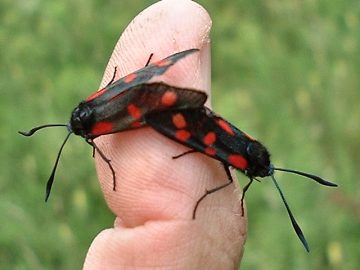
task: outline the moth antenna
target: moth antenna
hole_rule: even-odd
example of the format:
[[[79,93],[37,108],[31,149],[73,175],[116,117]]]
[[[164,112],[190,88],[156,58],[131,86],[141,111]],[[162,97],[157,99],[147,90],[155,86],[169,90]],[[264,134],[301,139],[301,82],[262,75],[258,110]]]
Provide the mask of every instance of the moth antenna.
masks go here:
[[[337,184],[330,182],[318,176],[314,175],[299,171],[290,169],[280,168],[274,168],[274,167],[271,169],[279,171],[287,172],[295,174],[300,175],[313,180],[319,183],[320,184],[327,186],[335,187],[339,186]]]
[[[26,132],[22,131],[18,131],[18,133],[24,136],[31,136],[36,132],[41,129],[51,127],[56,127],[63,126],[68,127],[68,125],[64,124],[47,124],[45,125],[39,126],[32,129]]]
[[[58,164],[62,151],[64,147],[64,146],[72,133],[73,132],[69,132],[66,137],[61,146],[56,159],[52,172],[47,182],[46,189],[45,201],[46,203],[49,197],[54,180],[55,174]]]
[[[302,243],[307,252],[310,252],[309,246],[301,229],[294,217],[286,200],[282,191],[275,178],[273,174],[270,175],[277,189],[286,208],[287,212],[289,216],[293,227],[298,237]]]

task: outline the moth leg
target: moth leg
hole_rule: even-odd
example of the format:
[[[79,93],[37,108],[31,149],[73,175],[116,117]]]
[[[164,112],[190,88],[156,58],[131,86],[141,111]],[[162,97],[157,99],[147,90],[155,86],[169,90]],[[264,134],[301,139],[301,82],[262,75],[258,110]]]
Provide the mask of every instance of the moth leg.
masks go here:
[[[111,79],[107,85],[105,86],[107,87],[113,83],[114,82],[117,71],[117,68],[119,67],[115,66],[113,75]],[[150,62],[152,57],[153,57],[153,53],[151,53],[145,65],[145,67],[149,65]]]
[[[228,166],[224,164],[223,164],[226,174],[227,174],[228,182],[222,185],[212,189],[208,190],[200,197],[196,203],[194,208],[193,211],[193,218],[194,220],[196,216],[196,212],[199,205],[202,200],[207,196],[228,186],[233,183],[233,179],[230,171]]]
[[[112,77],[108,84],[107,84],[105,88],[112,84],[114,82],[117,71],[117,66],[114,67],[114,72]]]
[[[95,148],[93,144],[93,143],[92,139],[90,142],[90,140],[86,140],[86,141],[92,148],[92,156],[94,159],[95,155]]]
[[[185,152],[178,155],[172,157],[172,159],[177,159],[188,154],[199,152],[193,149],[191,150],[189,150]]]
[[[249,182],[247,183],[243,189],[242,197],[241,198],[241,202],[242,216],[244,216],[244,208],[243,204],[245,196],[246,193],[250,186],[253,182],[254,179],[253,178],[250,178]],[[255,180],[260,181],[256,179],[255,179]]]
[[[86,140],[89,144],[93,146],[93,149],[97,149],[96,150],[104,161],[107,163],[112,173],[113,179],[113,191],[117,190],[116,189],[116,180],[115,171],[112,166],[111,164],[111,160],[106,157],[104,153],[100,150],[93,140],[89,139],[87,140]]]
[[[145,65],[146,68],[150,63],[151,59],[152,58],[154,54],[152,53],[151,53]]]

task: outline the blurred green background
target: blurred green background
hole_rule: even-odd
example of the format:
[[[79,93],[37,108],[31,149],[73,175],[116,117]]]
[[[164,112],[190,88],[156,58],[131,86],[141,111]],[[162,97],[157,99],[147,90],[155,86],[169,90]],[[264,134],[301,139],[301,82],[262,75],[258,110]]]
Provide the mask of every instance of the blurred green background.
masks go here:
[[[241,269],[360,269],[360,198],[359,194],[360,156],[360,0],[324,0],[273,0],[203,1],[201,3],[213,17],[212,39],[214,108],[226,118],[264,143],[272,151],[274,164],[281,166],[312,172],[337,182],[341,186],[337,189],[326,188],[292,175],[277,173],[277,177],[294,212],[306,235],[312,250],[310,254],[306,254],[291,227],[283,205],[270,180],[254,184],[247,196],[247,204],[249,211],[249,233]],[[98,87],[105,66],[120,33],[137,13],[155,1],[46,0],[0,0],[0,120],[1,151],[0,190],[0,261],[1,269],[80,269],[88,247],[96,234],[102,229],[112,226],[113,216],[105,205],[96,178],[90,147],[78,138],[70,140],[62,157],[51,202],[44,205],[44,188],[58,149],[67,131],[59,129],[48,130],[31,139],[20,137],[16,132],[42,123],[65,122],[75,105]],[[247,182],[244,176],[239,176],[242,186]]]

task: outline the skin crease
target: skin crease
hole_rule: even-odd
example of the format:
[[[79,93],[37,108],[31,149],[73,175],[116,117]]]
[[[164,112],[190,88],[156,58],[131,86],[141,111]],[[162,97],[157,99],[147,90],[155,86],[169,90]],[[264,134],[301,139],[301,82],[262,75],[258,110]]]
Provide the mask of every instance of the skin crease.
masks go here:
[[[219,162],[198,153],[190,154],[176,160],[170,157],[180,154],[188,149],[166,138],[148,127],[99,137],[94,141],[111,161],[116,172],[117,186],[116,193],[112,189],[112,175],[106,163],[96,154],[96,165],[101,187],[108,206],[116,216],[114,227],[100,232],[91,244],[84,263],[84,269],[237,269],[241,260],[246,234],[246,214],[242,217],[240,203],[241,192],[235,179],[234,184],[207,197],[199,206],[196,219],[192,221],[192,211],[196,202],[206,190],[221,185],[227,181],[225,171]],[[209,34],[211,27],[211,20],[207,12],[196,3],[188,0],[165,0],[156,3],[142,12],[131,22],[122,35],[116,46],[106,69],[101,86],[105,86],[112,76],[115,66],[119,67],[117,77],[122,77],[144,66],[150,54],[155,53],[151,61],[156,61],[176,52],[192,48],[200,48],[200,53],[196,53],[181,60],[172,67],[163,75],[154,80],[178,86],[199,89],[210,93],[210,45]]]

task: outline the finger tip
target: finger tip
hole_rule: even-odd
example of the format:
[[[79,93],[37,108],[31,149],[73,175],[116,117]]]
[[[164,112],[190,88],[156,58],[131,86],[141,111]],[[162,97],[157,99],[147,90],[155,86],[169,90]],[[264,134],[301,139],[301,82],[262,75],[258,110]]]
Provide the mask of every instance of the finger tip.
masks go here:
[[[113,74],[114,66],[118,66],[118,72],[121,77],[126,75],[144,66],[150,54],[154,53],[152,61],[159,60],[177,52],[193,48],[198,48],[202,52],[190,56],[178,63],[162,76],[158,79],[166,82],[183,86],[197,88],[206,91],[210,90],[210,40],[209,36],[212,23],[209,15],[203,7],[193,1],[187,0],[182,1],[172,0],[164,0],[156,3],[144,10],[134,18],[124,31],[116,45],[107,67],[103,80],[102,85],[109,81]],[[190,64],[192,67],[192,72],[188,73]]]

